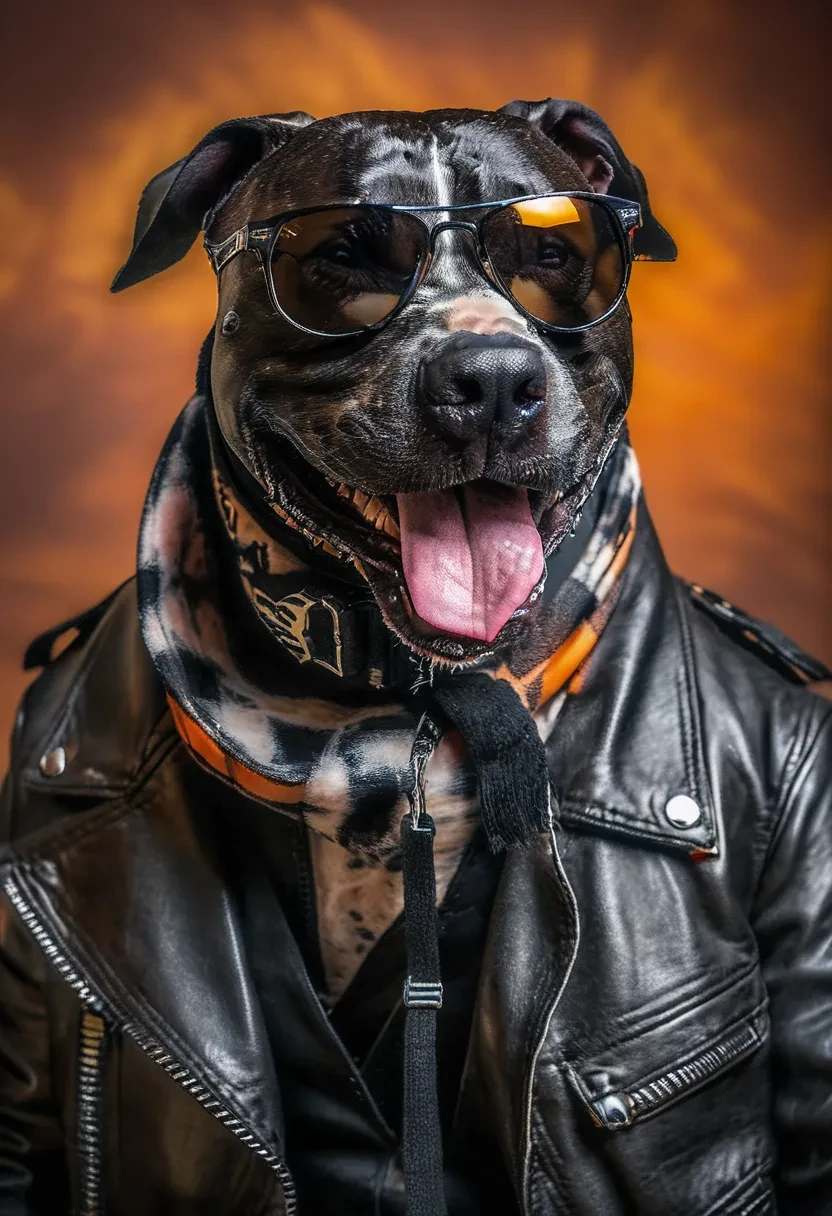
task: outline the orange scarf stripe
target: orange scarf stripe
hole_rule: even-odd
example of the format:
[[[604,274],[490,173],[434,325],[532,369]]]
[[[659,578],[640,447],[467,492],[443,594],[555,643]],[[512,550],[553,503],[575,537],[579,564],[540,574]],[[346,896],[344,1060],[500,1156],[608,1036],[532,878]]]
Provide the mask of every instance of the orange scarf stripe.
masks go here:
[[[539,706],[544,705],[567,683],[587,657],[597,642],[598,634],[590,622],[586,621],[581,623],[555,652],[549,661],[543,674]]]
[[[242,789],[261,799],[281,804],[296,804],[304,801],[306,785],[289,785],[274,781],[256,772],[224,752],[199,724],[194,721],[168,693],[167,700],[178,733],[190,750],[210,767],[230,779]]]

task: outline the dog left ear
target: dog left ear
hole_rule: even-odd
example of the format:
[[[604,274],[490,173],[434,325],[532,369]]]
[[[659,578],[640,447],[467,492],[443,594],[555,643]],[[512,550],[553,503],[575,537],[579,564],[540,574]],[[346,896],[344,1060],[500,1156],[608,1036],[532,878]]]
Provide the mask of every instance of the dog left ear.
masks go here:
[[[117,292],[140,282],[175,264],[187,253],[200,231],[207,227],[213,215],[252,168],[263,159],[284,145],[298,129],[315,121],[311,115],[299,112],[230,120],[212,129],[189,154],[151,179],[141,196],[131,253],[113,281],[110,290]]]
[[[635,232],[633,244],[635,257],[643,260],[674,261],[677,255],[676,245],[670,235],[652,214],[644,177],[636,165],[629,161],[609,128],[596,112],[580,103],[557,99],[548,99],[538,102],[512,101],[502,107],[500,112],[531,121],[577,163],[593,190],[628,199],[641,205],[642,227]]]

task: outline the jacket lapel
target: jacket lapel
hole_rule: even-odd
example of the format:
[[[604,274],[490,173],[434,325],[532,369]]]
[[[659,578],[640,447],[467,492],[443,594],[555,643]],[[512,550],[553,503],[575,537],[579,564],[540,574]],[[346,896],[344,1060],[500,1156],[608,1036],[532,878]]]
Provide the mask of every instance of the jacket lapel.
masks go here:
[[[244,1139],[253,1137],[268,1154],[283,1159],[283,1131],[279,1093],[267,1036],[245,958],[239,917],[222,876],[221,850],[211,822],[211,778],[195,777],[195,767],[178,745],[170,751],[130,805],[119,798],[27,840],[25,852],[7,862],[4,884],[13,902],[39,933],[49,955],[72,984],[85,1002],[99,1004],[105,1020],[132,1035],[147,1052],[184,1084],[187,1073],[203,1081],[208,1097],[203,1103]],[[192,813],[197,800],[201,814]]]
[[[607,832],[699,855],[715,854],[718,846],[713,803],[706,775],[690,627],[680,599],[683,592],[667,566],[644,504],[639,511],[636,541],[624,579],[621,598],[588,663],[578,693],[568,698],[549,746],[550,765],[554,786],[561,796],[561,822],[578,829]]]

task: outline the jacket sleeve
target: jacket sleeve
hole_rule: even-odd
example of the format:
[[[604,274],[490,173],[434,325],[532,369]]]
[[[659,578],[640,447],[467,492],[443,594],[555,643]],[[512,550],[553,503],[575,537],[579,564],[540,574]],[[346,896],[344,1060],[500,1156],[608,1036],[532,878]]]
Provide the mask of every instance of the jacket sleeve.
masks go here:
[[[69,1211],[67,1175],[60,1102],[53,1080],[54,1045],[50,1031],[47,962],[4,895],[0,892],[0,1216],[61,1216]],[[14,810],[12,777],[7,777],[0,794],[0,851],[6,840]]]
[[[810,711],[795,740],[781,779],[776,823],[757,894],[754,921],[770,1003],[778,1198],[780,1216],[816,1216],[832,1212],[832,712],[814,695]]]

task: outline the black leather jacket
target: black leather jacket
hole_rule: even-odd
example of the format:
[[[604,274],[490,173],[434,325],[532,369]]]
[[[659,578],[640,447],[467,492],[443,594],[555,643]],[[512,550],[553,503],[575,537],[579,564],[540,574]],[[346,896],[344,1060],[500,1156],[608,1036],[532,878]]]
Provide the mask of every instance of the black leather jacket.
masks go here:
[[[600,642],[581,694],[569,698],[550,741],[551,769],[563,809],[554,835],[506,857],[492,914],[460,1102],[487,1115],[523,1212],[543,1216],[709,1216],[832,1213],[832,805],[829,704],[784,676],[800,657],[717,603],[710,607],[670,576],[644,511],[620,602]],[[110,602],[89,636],[49,663],[22,702],[4,797],[4,916],[0,978],[0,1214],[100,1213],[119,1215],[228,1213],[324,1215],[297,1205],[281,1098],[235,916],[204,828],[213,808],[231,795],[221,781],[198,770],[177,739],[139,635],[131,584]]]

